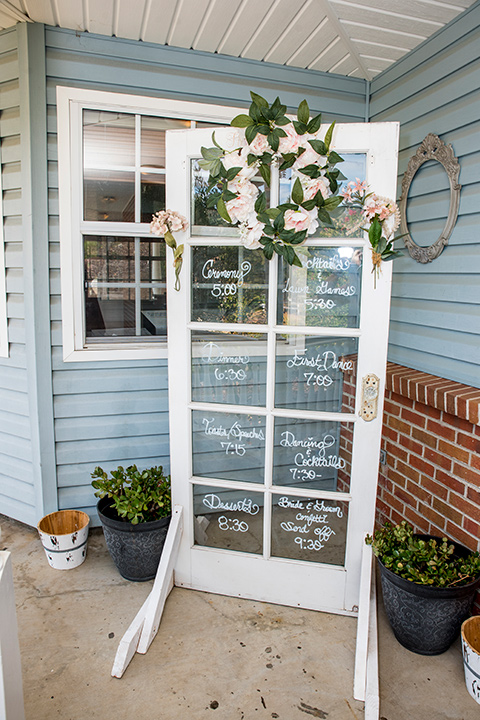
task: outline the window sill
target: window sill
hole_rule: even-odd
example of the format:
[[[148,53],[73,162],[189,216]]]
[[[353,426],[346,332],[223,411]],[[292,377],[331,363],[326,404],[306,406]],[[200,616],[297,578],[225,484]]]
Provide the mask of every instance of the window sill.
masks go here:
[[[168,355],[167,346],[166,342],[159,344],[130,344],[126,347],[125,344],[106,344],[99,346],[88,346],[80,350],[65,351],[63,358],[64,362],[90,362],[107,361],[154,360],[167,359]]]

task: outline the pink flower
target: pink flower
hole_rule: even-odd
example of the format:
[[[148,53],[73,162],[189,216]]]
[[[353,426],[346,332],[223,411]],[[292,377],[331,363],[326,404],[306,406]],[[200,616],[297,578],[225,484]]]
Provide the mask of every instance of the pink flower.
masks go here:
[[[260,248],[262,246],[258,239],[263,235],[264,224],[257,220],[255,214],[249,218],[248,222],[244,223],[240,228],[240,233],[242,245],[251,250]]]
[[[316,210],[311,211],[307,211],[303,209],[299,210],[294,210],[290,209],[285,211],[284,220],[285,218],[285,230],[293,230],[296,232],[301,232],[305,230],[310,234],[314,233],[318,224],[316,217],[317,213]]]
[[[306,176],[302,176],[301,178],[304,195],[304,199],[309,200],[314,198],[320,189],[321,194],[324,199],[328,198],[331,194],[331,193],[328,181],[324,177],[320,177],[316,179],[307,180],[304,182],[303,178],[307,179]]]
[[[300,145],[300,139],[292,123],[290,123],[287,125],[282,127],[286,134],[286,137],[281,137],[279,141],[279,145],[278,152],[282,154],[291,153],[296,153]]]
[[[233,167],[237,167],[241,168],[236,178],[243,178],[248,180],[254,177],[257,173],[257,164],[248,165],[248,162],[246,148],[242,148],[242,151],[237,150],[225,154],[223,161],[223,165],[227,171]]]
[[[150,226],[150,232],[157,235],[162,236],[169,232],[185,231],[188,227],[188,223],[185,217],[175,211],[167,210],[163,211],[159,211],[152,216],[152,220]]]
[[[269,143],[266,136],[258,133],[251,144],[247,146],[249,153],[259,156],[266,152],[270,151]]]
[[[246,222],[248,218],[254,210],[255,197],[245,194],[239,194],[237,197],[227,202],[226,205],[227,211],[233,223],[241,223]]]

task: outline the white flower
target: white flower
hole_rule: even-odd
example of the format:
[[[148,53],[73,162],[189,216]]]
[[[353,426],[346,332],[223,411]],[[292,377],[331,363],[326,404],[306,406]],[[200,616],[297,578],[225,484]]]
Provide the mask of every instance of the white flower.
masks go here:
[[[240,227],[240,236],[242,245],[249,249],[253,250],[262,247],[261,243],[259,242],[259,238],[263,235],[264,223],[262,223],[256,219],[256,215],[252,216],[248,220],[248,222],[243,223]]]

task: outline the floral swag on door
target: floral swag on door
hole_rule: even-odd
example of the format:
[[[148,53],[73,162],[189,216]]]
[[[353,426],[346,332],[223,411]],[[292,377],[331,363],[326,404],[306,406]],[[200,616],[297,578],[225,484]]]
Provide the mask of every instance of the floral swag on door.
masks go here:
[[[233,151],[222,148],[212,134],[213,147],[201,149],[202,155],[199,165],[209,172],[207,207],[216,208],[221,218],[228,223],[239,227],[241,244],[250,249],[261,249],[268,260],[278,253],[289,265],[303,266],[297,253],[308,237],[315,233],[320,223],[328,227],[333,225],[331,214],[341,205],[360,210],[359,218],[348,231],[347,236],[361,228],[367,232],[371,247],[374,279],[378,277],[382,261],[389,261],[402,254],[393,248],[394,234],[401,220],[395,201],[370,193],[365,182],[350,182],[341,191],[341,181],[346,179],[336,166],[344,160],[332,148],[335,123],[331,124],[321,139],[321,114],[311,117],[307,101],[303,100],[298,107],[297,119],[292,121],[286,114],[286,108],[277,97],[271,105],[259,95],[251,91],[252,102],[248,114],[240,114],[232,120],[231,126],[237,129]],[[289,201],[274,207],[267,207],[267,197],[251,180],[260,174],[266,186],[270,187],[272,165],[281,172],[292,168],[292,189]],[[176,289],[178,289],[183,247],[177,247],[171,231],[187,227],[184,217],[181,228],[164,222],[166,215],[179,215],[168,210],[153,217],[151,231],[159,235],[168,228],[164,238],[173,250],[176,273]],[[308,248],[302,248],[300,252],[308,256]]]

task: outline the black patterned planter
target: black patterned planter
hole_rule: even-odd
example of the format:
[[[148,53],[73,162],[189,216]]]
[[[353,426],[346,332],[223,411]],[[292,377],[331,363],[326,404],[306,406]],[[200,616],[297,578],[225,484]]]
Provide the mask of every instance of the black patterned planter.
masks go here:
[[[171,516],[165,517],[158,520],[134,525],[120,518],[112,506],[110,498],[106,497],[99,500],[97,507],[98,516],[102,524],[107,547],[118,570],[125,579],[133,581],[144,581],[153,579],[156,574],[171,518]]]
[[[441,588],[417,584],[400,577],[385,567],[377,557],[380,569],[384,606],[391,626],[397,640],[410,651],[424,655],[436,655],[445,652],[459,635],[462,622],[468,617],[475,593],[480,581],[480,577],[468,584],[458,587]],[[471,551],[461,545],[455,544],[455,553],[460,556],[468,555]],[[424,540],[432,536],[419,535]]]

